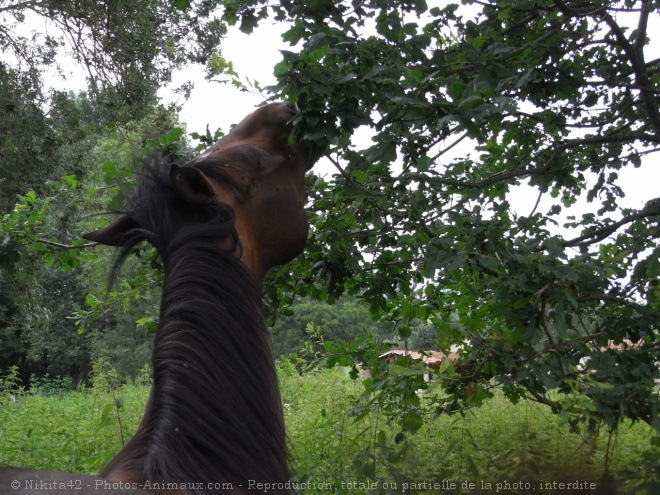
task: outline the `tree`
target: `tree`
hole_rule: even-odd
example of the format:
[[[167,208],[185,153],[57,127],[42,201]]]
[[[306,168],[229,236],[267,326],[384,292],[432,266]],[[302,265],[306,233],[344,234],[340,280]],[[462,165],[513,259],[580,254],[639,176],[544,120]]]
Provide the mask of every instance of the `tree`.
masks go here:
[[[111,125],[111,113],[84,94],[54,93],[48,116],[43,116],[45,127],[53,138],[46,148],[50,160],[35,188],[16,196],[15,203],[0,224],[0,370],[18,364],[24,383],[32,375],[69,376],[76,382],[87,380],[92,359],[107,358],[125,375],[134,376],[149,359],[151,342],[149,328],[159,295],[158,275],[153,275],[153,254],[146,248],[128,262],[119,287],[109,293],[106,282],[112,255],[109,251],[97,250],[81,239],[82,233],[93,230],[104,219],[96,214],[120,207],[121,190],[130,187],[135,169],[141,165],[146,153],[145,142],[158,143],[158,136],[166,144],[169,133],[181,138],[183,130],[177,127],[176,116],[171,109],[156,106],[143,118],[118,127]],[[25,189],[32,183],[26,178],[16,183]],[[24,159],[36,158],[28,149]]]
[[[25,1],[1,0],[0,6],[0,50],[17,62],[15,69],[40,76],[47,68],[65,73],[60,55],[66,49],[87,76],[92,96],[112,110],[116,121],[126,122],[135,117],[141,117],[143,109],[157,103],[156,91],[162,85],[171,81],[172,71],[191,63],[205,64],[218,57],[219,43],[226,30],[224,24],[212,14],[219,4],[213,0],[204,0],[193,3],[187,0],[164,2],[156,0],[143,0],[127,2],[116,0],[98,2],[93,0],[53,1]],[[181,89],[189,92],[188,85]]]
[[[443,349],[466,342],[459,365],[442,372],[448,399],[437,398],[438,411],[453,410],[489,398],[492,387],[500,387],[513,402],[526,396],[559,412],[606,420],[614,428],[624,417],[643,420],[660,431],[660,398],[653,392],[654,380],[660,378],[660,302],[660,197],[634,207],[624,206],[619,174],[657,152],[660,144],[660,59],[650,59],[649,19],[657,19],[660,3],[651,0],[591,1],[534,0],[469,2],[473,13],[465,14],[455,5],[429,8],[424,0],[372,0],[365,2],[282,2],[275,6],[254,0],[228,4],[225,18],[249,31],[270,14],[291,24],[284,36],[297,50],[286,52],[274,69],[279,81],[271,93],[296,104],[300,111],[295,121],[299,133],[332,162],[338,171],[330,180],[310,179],[313,234],[307,253],[295,266],[296,284],[285,270],[273,275],[282,292],[293,291],[321,298],[335,298],[344,293],[360,296],[378,319],[397,322],[401,337],[409,337],[413,318],[434,322]],[[512,208],[512,192],[524,185],[530,197],[525,209]],[[579,200],[587,200],[587,212],[573,208]],[[367,146],[357,138],[358,133],[372,138]],[[456,152],[467,142],[470,150]]]
[[[95,2],[90,0],[58,1],[26,1],[0,0],[0,138],[0,340],[2,344],[0,368],[19,363],[24,374],[34,372],[65,373],[85,380],[90,358],[104,353],[100,342],[123,342],[133,355],[143,357],[148,351],[149,304],[152,292],[145,288],[150,280],[143,269],[133,271],[134,278],[112,296],[110,304],[120,308],[117,319],[99,317],[93,339],[75,332],[108,309],[87,292],[102,293],[100,280],[106,278],[106,265],[96,267],[88,245],[79,239],[85,229],[93,230],[100,218],[89,219],[89,213],[119,208],[120,185],[129,184],[136,165],[144,155],[145,145],[169,134],[177,124],[173,109],[158,105],[157,89],[171,81],[172,71],[192,63],[207,64],[209,76],[223,67],[218,48],[226,27],[214,14],[218,4],[215,0],[162,2],[157,0]],[[45,82],[55,74],[66,76],[72,56],[76,73],[86,75],[89,88],[85,94],[76,95],[50,90]],[[139,293],[143,288],[139,302],[129,308],[142,323],[137,332],[134,325],[128,326],[129,335],[123,334],[122,313],[129,311],[126,299]],[[143,364],[135,359],[123,359],[122,370],[131,373]],[[113,344],[115,363],[122,357],[121,345]],[[187,84],[178,89],[186,96],[191,86]],[[82,264],[87,278],[77,276]],[[144,253],[144,263],[150,263],[151,256]],[[76,306],[75,321],[69,317]]]
[[[48,124],[47,117],[38,102],[42,99],[42,90],[40,86],[37,73],[33,71],[25,72],[17,71],[0,62],[0,132],[3,138],[0,144],[0,214],[6,213],[13,207],[17,194],[23,192],[26,184],[37,184],[47,177],[52,165],[54,149],[57,145],[55,136]]]
[[[352,299],[343,299],[332,305],[312,300],[299,301],[290,310],[291,314],[279,317],[271,330],[273,353],[278,358],[283,355],[300,352],[309,339],[308,330],[310,326],[318,330],[318,338],[323,341],[353,341],[356,337],[365,335],[374,328],[368,311]]]

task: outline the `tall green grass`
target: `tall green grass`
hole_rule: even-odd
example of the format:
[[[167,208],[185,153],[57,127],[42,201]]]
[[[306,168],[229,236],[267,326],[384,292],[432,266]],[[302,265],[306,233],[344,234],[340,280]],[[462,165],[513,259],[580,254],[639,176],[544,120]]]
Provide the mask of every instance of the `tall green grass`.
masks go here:
[[[149,394],[148,379],[144,376],[135,384],[123,384],[114,369],[103,359],[94,364],[92,387],[67,390],[54,386],[59,380],[48,383],[44,380],[38,380],[30,390],[23,389],[11,369],[0,381],[0,464],[85,473],[96,473],[104,466],[137,428]]]
[[[660,491],[660,442],[656,433],[644,423],[625,424],[611,435],[604,427],[596,425],[581,432],[573,431],[565,419],[534,403],[523,401],[516,405],[497,395],[481,407],[461,415],[433,417],[415,434],[403,433],[376,408],[359,422],[352,413],[362,391],[362,383],[350,379],[342,369],[333,369],[300,376],[294,370],[280,371],[280,381],[287,429],[294,461],[295,480],[303,493],[373,494],[500,493],[515,494],[542,493],[600,493],[631,495],[657,495]],[[98,472],[137,428],[149,393],[148,384],[122,384],[107,363],[97,364],[93,387],[71,391],[56,391],[48,396],[15,388],[17,384],[0,382],[0,464],[89,473]],[[577,481],[596,483],[597,490],[540,490],[540,483],[573,483]]]
[[[577,431],[562,417],[531,401],[522,401],[515,406],[499,394],[479,408],[460,415],[435,417],[413,435],[404,434],[376,410],[364,420],[356,422],[351,411],[362,390],[360,383],[351,380],[338,369],[312,376],[287,375],[281,378],[282,397],[285,405],[287,428],[297,461],[296,468],[301,478],[329,482],[338,488],[374,481],[396,487],[390,490],[337,490],[338,493],[401,493],[406,485],[412,493],[495,493],[499,482],[500,493],[517,494],[532,493],[527,484],[540,493],[541,481],[557,487],[561,483],[589,482],[596,485],[597,491],[561,489],[555,493],[660,494],[660,438],[648,425],[627,423],[611,434],[605,427],[594,424],[582,431]],[[434,482],[436,489],[422,489]],[[322,489],[308,493],[327,493]],[[516,482],[521,489],[512,488]]]

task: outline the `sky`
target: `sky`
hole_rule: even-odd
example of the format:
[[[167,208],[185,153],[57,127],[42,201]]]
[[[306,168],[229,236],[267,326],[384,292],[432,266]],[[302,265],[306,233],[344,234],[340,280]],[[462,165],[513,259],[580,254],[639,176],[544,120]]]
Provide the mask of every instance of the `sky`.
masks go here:
[[[243,92],[228,82],[209,81],[205,79],[203,67],[196,66],[175,73],[172,87],[176,87],[187,81],[193,81],[194,88],[189,99],[184,102],[180,115],[181,121],[186,123],[188,132],[204,132],[207,124],[212,133],[219,127],[226,131],[231,124],[237,123],[263,101],[268,96]],[[275,83],[273,67],[281,59],[280,50],[292,48],[280,38],[286,28],[281,24],[277,25],[262,21],[255,33],[250,35],[243,34],[235,27],[230,27],[228,33],[221,46],[221,55],[227,60],[232,61],[235,71],[244,79],[257,80],[262,87]],[[171,88],[163,88],[159,95],[166,101],[176,101],[176,97]]]

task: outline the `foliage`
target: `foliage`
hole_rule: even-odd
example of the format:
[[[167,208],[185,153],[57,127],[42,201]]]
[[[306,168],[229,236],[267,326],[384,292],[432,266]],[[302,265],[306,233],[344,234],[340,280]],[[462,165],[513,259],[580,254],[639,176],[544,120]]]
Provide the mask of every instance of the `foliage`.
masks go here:
[[[378,320],[395,322],[402,338],[409,337],[414,318],[434,322],[441,350],[462,344],[461,361],[445,371],[444,393],[437,396],[437,412],[454,411],[491,397],[495,385],[513,402],[526,397],[587,422],[601,417],[613,428],[625,418],[641,420],[660,430],[660,398],[652,385],[659,377],[660,197],[636,206],[624,201],[619,176],[659,150],[660,138],[660,59],[650,59],[650,26],[660,11],[658,2],[644,0],[573,2],[544,0],[467,2],[469,10],[454,4],[430,7],[425,1],[373,0],[366,2],[284,2],[275,4],[252,0],[227,3],[226,20],[249,32],[268,16],[290,23],[284,37],[293,47],[274,68],[279,82],[270,91],[298,106],[297,127],[301,136],[326,154],[339,173],[330,178],[310,178],[313,232],[306,255],[295,264],[273,275],[281,298],[288,292],[333,300],[345,293],[362,297]],[[525,191],[526,204],[514,204],[514,193]]]
[[[181,5],[153,0],[125,2],[118,0],[102,2],[87,0],[36,2],[4,0],[0,6],[0,49],[16,68],[37,78],[47,70],[67,74],[58,56],[65,50],[86,74],[92,94],[98,103],[112,112],[114,121],[125,122],[143,115],[144,109],[156,104],[156,92],[159,87],[171,81],[172,71],[191,63],[206,64],[219,49],[219,43],[226,30],[224,24],[212,14],[219,2],[207,0]]]
[[[41,388],[33,388],[27,393],[14,395],[14,400],[6,400],[0,384],[0,416],[3,427],[3,434],[0,443],[0,465],[19,465],[74,472],[96,473],[106,464],[127,438],[122,436],[122,428],[127,431],[136,431],[150,389],[143,384],[138,387],[117,383],[116,370],[101,361],[95,363],[94,387],[87,389],[83,388],[67,391],[58,390],[60,380],[40,379]]]
[[[300,376],[294,366],[284,361],[279,372],[287,429],[291,444],[296,474],[293,481],[305,487],[298,493],[343,494],[403,493],[406,482],[410,494],[459,493],[458,489],[423,489],[422,482],[437,482],[475,482],[478,489],[464,490],[460,493],[495,494],[495,483],[588,480],[622,495],[650,495],[655,493],[660,474],[655,470],[660,446],[657,433],[644,423],[626,424],[610,437],[606,429],[586,435],[569,432],[563,420],[528,400],[514,406],[500,394],[482,408],[469,410],[463,416],[431,416],[415,436],[402,435],[397,424],[389,421],[378,408],[357,420],[353,408],[364,387],[340,368]],[[54,396],[18,395],[15,402],[5,400],[0,388],[0,420],[4,430],[0,443],[0,463],[79,472],[96,472],[122,445],[119,423],[125,435],[136,429],[149,393],[148,385],[121,384],[114,381],[115,372],[105,364],[94,365],[98,374],[93,388],[67,392]],[[426,412],[431,408],[423,394],[420,404]],[[517,495],[531,492],[517,489],[506,492]],[[478,485],[482,481],[491,484],[491,490]],[[569,492],[546,490],[548,494]]]
[[[56,135],[48,124],[48,119],[39,104],[43,97],[37,74],[33,72],[22,72],[15,70],[0,62],[0,131],[3,137],[0,147],[0,213],[5,214],[14,203],[13,199],[16,194],[23,192],[26,184],[34,184],[43,179],[50,171],[48,165],[52,165],[54,149],[58,141]]]
[[[23,179],[19,182],[27,191],[15,196],[0,224],[0,366],[20,365],[27,385],[32,374],[38,379],[45,374],[67,376],[77,382],[89,379],[91,360],[106,356],[126,375],[134,377],[150,357],[151,337],[160,290],[159,273],[154,271],[154,254],[146,248],[136,253],[127,265],[125,276],[112,291],[108,290],[106,281],[112,253],[102,250],[93,250],[92,245],[81,240],[81,234],[96,228],[108,219],[98,213],[120,208],[122,192],[131,185],[135,171],[156,146],[165,151],[173,151],[176,146],[187,146],[171,109],[155,106],[143,119],[134,121],[120,129],[108,125],[109,115],[85,95],[57,93],[45,123],[56,138],[49,152],[52,161],[37,182]],[[155,143],[146,148],[144,143]]]
[[[337,302],[345,294],[362,298],[379,324],[379,335],[365,335],[348,345],[344,322],[328,329],[311,318],[293,332],[307,331],[316,340],[307,350],[328,365],[343,364],[355,379],[361,366],[372,373],[351,406],[353,415],[337,419],[341,393],[332,396],[338,408],[320,413],[319,465],[304,472],[397,476],[414,451],[411,434],[432,430],[434,415],[462,413],[500,403],[502,394],[514,403],[532,400],[550,407],[560,421],[593,440],[595,430],[641,420],[660,430],[658,309],[660,199],[637,206],[624,202],[619,176],[658,150],[660,61],[649,59],[649,24],[660,10],[656,1],[564,2],[560,0],[484,1],[430,8],[423,0],[324,1],[267,3],[262,0],[224,1],[224,18],[249,32],[267,15],[289,23],[285,38],[298,51],[286,51],[274,69],[279,81],[271,93],[298,105],[297,132],[338,169],[334,178],[309,176],[312,234],[305,256],[270,275],[267,296],[282,308],[301,295]],[[148,332],[154,325],[159,263],[150,249],[138,250],[124,277],[109,292],[102,286],[110,255],[78,241],[82,232],[108,220],[86,217],[91,212],[120,209],[118,185],[127,188],[147,149],[184,157],[187,144],[171,110],[154,105],[157,86],[185,61],[207,62],[211,72],[225,71],[240,85],[231,64],[214,52],[224,27],[210,15],[215,2],[10,2],[0,2],[0,47],[12,55],[0,62],[0,189],[0,366],[13,371],[9,383],[57,388],[53,375],[86,377],[93,358],[105,358],[121,368],[121,375],[136,376],[148,351]],[[96,444],[120,413],[116,397],[86,413],[58,410],[58,394],[38,406],[39,424],[10,446],[12,456],[33,449],[47,467],[98,469],[112,453]],[[63,41],[53,35],[21,34],[26,8],[56,24],[91,77],[89,94],[47,93],[41,79]],[[378,360],[385,332],[391,344],[461,346],[459,362],[443,364],[430,387],[423,379],[425,367],[406,358],[388,365]],[[92,456],[59,467],[45,444],[39,447],[34,430],[55,431],[55,442],[72,446],[78,433],[55,425],[56,416],[68,414],[98,426],[82,450]],[[435,465],[477,472],[483,465],[505,470],[507,457],[467,455],[455,445],[481,445],[464,426],[461,439],[433,451]],[[350,461],[329,458],[329,452],[346,448],[359,452]],[[469,416],[442,417],[442,432]],[[528,460],[524,433],[516,429],[517,447]],[[353,316],[359,335],[368,326],[356,310]],[[515,205],[514,193],[523,191],[533,199]],[[18,408],[2,399],[3,414]],[[342,435],[355,416],[358,429]],[[218,136],[193,136],[208,144]]]
[[[135,375],[148,358],[150,346],[148,332],[153,327],[154,279],[139,268],[154,261],[149,252],[131,267],[126,279],[107,299],[103,293],[109,254],[96,254],[79,236],[105,220],[99,217],[89,218],[90,213],[120,209],[121,187],[131,183],[133,171],[145,156],[144,146],[161,136],[164,141],[175,132],[175,108],[158,105],[157,90],[171,81],[172,71],[192,63],[209,64],[208,77],[216,73],[210,63],[218,57],[219,43],[226,30],[224,25],[214,14],[218,2],[105,1],[99,2],[85,0],[44,2],[0,0],[0,197],[0,368],[19,364],[24,382],[65,374],[76,382],[88,380],[91,359],[109,355],[125,374]],[[57,75],[67,78],[71,72],[87,76],[88,91],[77,95],[48,89],[49,82]],[[178,89],[187,97],[190,83]],[[178,127],[173,142],[184,133]],[[93,332],[84,332],[93,321]]]
[[[298,384],[296,397],[305,396],[310,398],[290,413],[288,425],[306,422],[302,433],[299,426],[289,428],[302,442],[316,430],[316,438],[324,438],[324,433],[335,440],[334,455],[323,457],[313,445],[301,458],[306,461],[302,471],[312,479],[330,478],[336,486],[342,486],[341,481],[372,481],[380,488],[370,493],[400,493],[405,482],[412,488],[416,482],[419,488],[412,493],[437,493],[438,489],[424,491],[423,481],[459,480],[476,482],[477,488],[465,490],[461,493],[495,493],[495,483],[516,480],[567,480],[574,478],[598,480],[608,468],[608,458],[624,454],[607,453],[607,432],[580,435],[567,432],[566,425],[528,401],[512,407],[499,393],[490,403],[478,409],[473,409],[461,416],[442,416],[427,420],[414,437],[401,431],[398,423],[390,418],[383,407],[372,408],[369,414],[356,416],[356,399],[361,387],[349,382],[345,374],[337,386],[326,386],[326,398],[319,400],[311,389]],[[633,440],[633,451],[646,450],[645,441]],[[424,400],[428,393],[422,393],[421,407],[427,414],[431,406]],[[632,475],[628,487],[636,485],[641,481]],[[484,489],[480,482],[491,483],[492,489]],[[283,398],[288,400],[287,390],[283,384]],[[383,490],[383,482],[389,482],[390,490]],[[317,380],[327,380],[325,370]],[[610,462],[609,467],[617,471],[616,462]],[[618,493],[633,493],[622,487]],[[301,377],[299,383],[304,383],[310,377]],[[531,493],[528,489],[513,493]],[[445,487],[444,492],[457,493]],[[647,456],[648,466],[654,465]]]
[[[30,382],[30,393],[46,397],[60,394],[66,390],[70,390],[74,389],[72,380],[70,376],[61,377],[61,376],[52,377],[47,373],[42,377],[32,375]]]
[[[355,300],[349,299],[343,299],[334,304],[330,305],[313,300],[307,300],[299,301],[291,307],[286,315],[279,316],[271,330],[272,338],[273,355],[277,357],[296,353],[305,347],[305,343],[310,341],[309,327],[319,328],[321,333],[317,339],[334,341],[336,340],[351,341],[358,336],[363,336],[374,329],[368,311]]]

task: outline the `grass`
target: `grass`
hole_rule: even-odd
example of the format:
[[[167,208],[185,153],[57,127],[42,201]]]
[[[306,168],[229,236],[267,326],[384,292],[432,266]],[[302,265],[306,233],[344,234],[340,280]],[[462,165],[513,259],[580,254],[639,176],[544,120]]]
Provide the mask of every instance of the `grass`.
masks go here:
[[[317,376],[288,376],[281,380],[287,427],[297,461],[297,472],[310,479],[328,481],[340,489],[343,483],[376,480],[395,485],[394,490],[345,490],[344,493],[401,493],[407,482],[409,489],[415,482],[423,488],[409,493],[439,493],[438,489],[423,490],[424,482],[439,484],[440,493],[496,493],[497,485],[501,487],[499,492],[527,494],[534,488],[540,491],[542,481],[553,486],[580,481],[597,483],[598,491],[560,489],[557,493],[660,494],[660,450],[659,436],[646,423],[624,424],[611,438],[605,428],[584,432],[571,431],[565,419],[530,401],[522,401],[516,406],[499,394],[482,406],[463,415],[437,417],[429,421],[414,435],[403,435],[377,411],[361,422],[355,422],[350,411],[362,390],[359,382],[352,381],[336,370]],[[452,489],[446,488],[451,483],[457,485]],[[511,489],[503,490],[507,481]],[[512,488],[517,481],[521,489]]]
[[[644,423],[624,424],[611,438],[603,428],[581,433],[570,430],[564,419],[531,402],[514,405],[497,395],[483,406],[464,415],[431,417],[416,434],[403,434],[377,409],[358,422],[350,412],[363,389],[360,382],[351,381],[339,368],[301,376],[294,373],[281,373],[280,377],[287,429],[294,458],[295,479],[300,485],[299,493],[378,494],[410,493],[529,494],[534,489],[540,493],[648,495],[660,493],[660,443],[658,435]],[[44,396],[27,393],[15,394],[15,403],[7,392],[0,396],[0,464],[89,473],[98,472],[137,428],[149,391],[148,385],[117,385],[104,378],[90,388]],[[598,490],[549,490],[558,483],[596,483]]]
[[[101,393],[93,388],[59,393],[46,397],[26,394],[17,396],[16,403],[6,399],[0,403],[0,464],[14,465],[75,472],[94,473],[99,471],[122,445],[122,440],[128,440],[130,434],[137,429],[149,391],[147,386],[124,386],[120,391],[117,400],[121,401],[121,409],[116,409],[114,396],[108,392]]]

